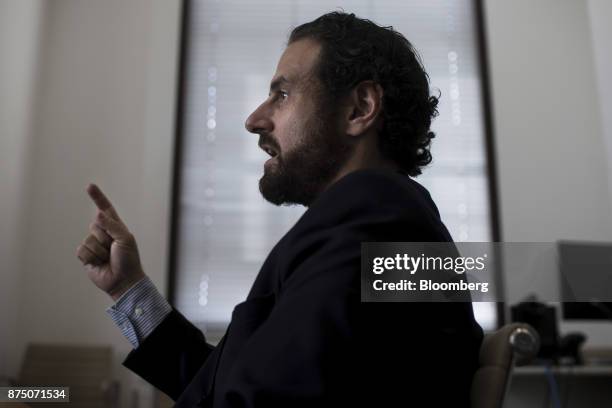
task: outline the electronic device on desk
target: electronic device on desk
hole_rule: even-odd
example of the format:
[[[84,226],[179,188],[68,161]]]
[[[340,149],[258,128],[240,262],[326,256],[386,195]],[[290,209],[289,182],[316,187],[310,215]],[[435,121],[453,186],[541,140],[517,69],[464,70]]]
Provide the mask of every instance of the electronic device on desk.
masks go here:
[[[575,241],[558,241],[559,271],[561,285],[562,315],[565,320],[612,320],[612,243],[599,243]],[[577,332],[566,333],[563,337],[559,337],[556,308],[537,301],[536,297],[532,296],[511,308],[511,320],[528,323],[537,330],[541,338],[541,346],[538,359],[556,364],[584,364],[582,347],[587,338],[585,334]]]
[[[540,337],[540,348],[537,357],[538,359],[549,360],[556,362],[559,348],[559,338],[556,311],[555,307],[549,306],[536,301],[536,297],[529,297],[527,300],[511,307],[511,320],[514,322],[523,322],[532,326],[538,333]]]
[[[567,320],[612,320],[612,244],[606,243],[596,243],[573,241],[559,241],[558,246],[561,281],[561,289],[563,318]]]
[[[575,241],[558,241],[558,248],[560,280],[561,284],[562,316],[564,320],[595,320],[612,321],[612,244]],[[571,333],[560,346],[563,354],[576,357],[578,363],[584,362],[579,349],[585,341],[587,337],[580,333]]]
[[[568,333],[561,337],[559,336],[556,309],[557,308],[535,301],[534,296],[527,301],[519,303],[511,308],[511,317],[513,322],[524,322],[529,324],[537,331],[540,336],[540,350],[536,358],[542,362],[565,365],[565,364],[580,365],[584,363],[581,353],[581,348],[587,337],[583,333],[574,332]]]

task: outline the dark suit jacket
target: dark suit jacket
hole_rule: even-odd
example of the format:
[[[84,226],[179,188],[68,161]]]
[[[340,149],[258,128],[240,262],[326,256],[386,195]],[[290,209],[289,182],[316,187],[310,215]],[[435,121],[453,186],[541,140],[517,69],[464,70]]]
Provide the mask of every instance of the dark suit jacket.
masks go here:
[[[235,306],[229,328],[216,348],[207,343],[202,333],[175,310],[124,360],[126,366],[177,401],[176,407],[302,407],[387,406],[468,407],[470,381],[477,366],[477,356],[483,332],[474,319],[471,303],[360,303],[360,261],[361,241],[452,241],[440,219],[438,211],[426,190],[405,175],[362,169],[344,177],[323,193],[273,249],[264,263],[245,302]]]

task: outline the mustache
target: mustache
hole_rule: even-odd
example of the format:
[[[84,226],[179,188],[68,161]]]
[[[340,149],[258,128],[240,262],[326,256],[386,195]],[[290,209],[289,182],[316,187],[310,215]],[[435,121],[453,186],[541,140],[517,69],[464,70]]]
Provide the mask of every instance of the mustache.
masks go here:
[[[272,136],[266,133],[260,133],[259,144],[259,146],[265,145],[269,146],[275,150],[280,153],[280,146]]]

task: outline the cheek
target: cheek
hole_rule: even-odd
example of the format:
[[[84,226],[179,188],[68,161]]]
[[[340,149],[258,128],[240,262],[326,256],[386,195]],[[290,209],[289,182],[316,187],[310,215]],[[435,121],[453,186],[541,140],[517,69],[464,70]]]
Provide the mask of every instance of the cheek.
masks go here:
[[[293,150],[300,144],[303,126],[303,125],[299,117],[289,116],[277,125],[275,133],[282,155]]]

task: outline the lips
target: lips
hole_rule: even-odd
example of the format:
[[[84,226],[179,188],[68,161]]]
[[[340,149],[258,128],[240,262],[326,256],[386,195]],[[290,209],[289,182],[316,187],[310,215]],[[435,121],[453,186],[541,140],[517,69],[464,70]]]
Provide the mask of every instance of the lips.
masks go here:
[[[274,157],[272,157],[268,159],[264,164],[265,165],[267,165],[277,160],[276,159],[275,157]]]
[[[263,144],[259,144],[260,148],[270,155],[273,158],[277,156],[278,154],[277,150],[270,146],[271,145]]]

